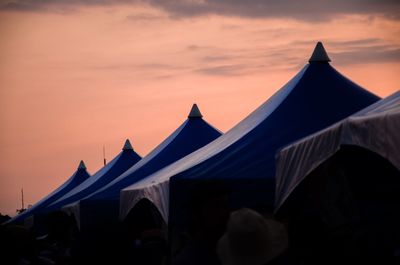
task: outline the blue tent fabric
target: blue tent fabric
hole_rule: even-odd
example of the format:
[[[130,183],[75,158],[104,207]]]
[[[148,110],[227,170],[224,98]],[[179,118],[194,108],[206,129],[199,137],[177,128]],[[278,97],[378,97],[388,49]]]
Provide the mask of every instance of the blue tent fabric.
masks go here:
[[[73,189],[53,203],[47,208],[53,210],[59,209],[63,206],[84,198],[100,189],[119,176],[139,161],[140,161],[141,157],[134,151],[130,144],[129,140],[126,140],[123,150],[111,161],[96,173],[90,178],[83,182],[78,186]]]
[[[358,86],[337,72],[329,63],[311,62],[286,86],[278,93],[278,97],[284,92],[285,97],[274,110],[266,115],[263,113],[270,105],[274,105],[275,101],[271,100],[257,110],[237,126],[242,127],[257,117],[261,117],[261,121],[250,131],[209,159],[182,172],[171,178],[170,187],[172,196],[175,183],[181,180],[195,179],[227,179],[231,180],[238,179],[273,179],[275,175],[275,154],[277,150],[290,143],[328,126],[377,101],[379,98]],[[269,198],[273,201],[273,193]],[[231,133],[236,133],[234,128]],[[229,133],[224,137],[229,137]],[[269,206],[273,205],[272,201]]]
[[[22,213],[16,216],[10,220],[10,223],[14,223],[21,222],[28,217],[40,213],[40,214],[49,212],[46,208],[49,205],[60,198],[74,188],[86,180],[90,177],[82,160],[75,173],[64,183],[58,188],[28,209]]]
[[[120,176],[101,191],[91,196],[90,199],[119,199],[121,189],[126,187],[173,162],[189,154],[195,150],[214,140],[222,134],[201,118],[189,118],[169,137],[152,152],[136,165]]]
[[[302,70],[302,76],[277,108],[253,129],[214,157],[204,162],[196,169],[196,173],[192,174],[188,171],[176,176],[175,179],[184,178],[230,178],[240,178],[244,176],[248,178],[274,178],[274,162],[275,152],[281,147],[344,118],[362,108],[376,101],[377,97],[362,89],[339,74],[328,64],[311,63]],[[266,106],[262,106],[259,110],[251,115],[259,116]],[[238,126],[242,126],[253,117],[251,116]],[[221,175],[221,168],[225,169]],[[229,168],[229,172],[224,171]]]
[[[76,214],[74,216],[80,216],[79,225],[81,225],[83,218],[88,215],[82,212],[84,207],[86,212],[90,212],[99,205],[109,205],[109,210],[102,208],[104,213],[108,210],[107,218],[111,216],[111,212],[116,212],[115,218],[118,219],[120,190],[142,179],[168,165],[176,161],[216,139],[221,135],[221,132],[209,124],[203,119],[196,105],[194,105],[188,119],[166,139],[150,153],[137,163],[125,172],[101,189],[78,202],[68,205],[63,208],[65,211]],[[98,217],[96,221],[101,221]],[[102,216],[103,220],[106,217]]]
[[[365,90],[342,75],[331,66],[325,52],[321,52],[322,44],[318,45],[309,63],[301,71],[272,97],[237,125],[212,143],[149,177],[146,182],[152,182],[154,186],[158,185],[168,187],[169,192],[163,192],[169,195],[169,221],[175,222],[173,215],[180,215],[175,212],[183,209],[183,204],[191,194],[191,189],[198,181],[222,181],[233,190],[232,197],[238,207],[243,206],[252,206],[261,202],[266,204],[261,206],[273,210],[275,178],[275,154],[277,150],[299,139],[328,126],[344,118],[377,101],[380,98]],[[121,197],[135,189],[134,185],[122,191]]]

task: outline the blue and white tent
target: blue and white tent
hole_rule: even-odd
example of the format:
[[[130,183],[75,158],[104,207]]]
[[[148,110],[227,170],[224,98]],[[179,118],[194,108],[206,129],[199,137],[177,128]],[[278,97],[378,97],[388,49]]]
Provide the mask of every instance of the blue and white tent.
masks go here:
[[[82,222],[92,224],[95,222],[106,222],[109,220],[118,219],[120,190],[140,180],[202,147],[220,136],[221,132],[206,122],[203,118],[196,104],[194,104],[186,121],[159,145],[145,157],[125,172],[101,189],[78,202],[68,205],[63,208],[66,212],[73,213],[79,220],[78,224],[82,226]],[[92,215],[95,212],[102,215],[97,218]]]
[[[350,256],[355,257],[362,263],[367,263],[372,260],[397,260],[396,251],[399,247],[400,237],[400,128],[400,91],[341,121],[327,128],[298,141],[282,149],[277,156],[276,191],[276,203],[275,214],[285,219],[291,228],[289,234],[294,255],[308,252],[313,260],[319,257],[332,257],[334,263],[339,263]]]
[[[392,95],[379,101],[363,110],[327,128],[309,136],[282,149],[277,156],[276,191],[276,211],[280,208],[292,193],[306,178],[309,174],[339,151],[344,146],[356,146],[364,148],[373,152],[381,156],[386,159],[395,167],[400,171],[400,90]],[[375,177],[382,179],[383,175]]]
[[[133,149],[131,144],[129,140],[127,139],[123,147],[121,152],[111,161],[96,173],[85,181],[80,184],[53,203],[46,208],[53,210],[60,209],[61,207],[79,200],[93,193],[102,188],[126,171],[128,169],[138,162],[141,158]]]
[[[18,222],[22,222],[28,217],[33,216],[36,214],[48,213],[46,207],[57,200],[89,178],[90,176],[87,171],[84,162],[80,161],[79,165],[75,173],[64,183],[58,188],[48,195],[35,204],[30,208],[15,217],[9,221],[9,223]]]
[[[182,211],[184,204],[190,197],[194,187],[200,181],[221,181],[230,187],[232,207],[257,207],[272,210],[274,203],[275,175],[275,153],[280,148],[326,127],[356,112],[377,101],[378,97],[360,87],[339,73],[329,64],[330,60],[322,44],[318,43],[307,65],[291,80],[268,100],[246,118],[233,128],[210,144],[179,161],[157,172],[151,176],[121,191],[121,205],[120,218],[124,219],[140,198],[145,197],[154,203],[169,224],[175,226],[179,218],[186,216]]]

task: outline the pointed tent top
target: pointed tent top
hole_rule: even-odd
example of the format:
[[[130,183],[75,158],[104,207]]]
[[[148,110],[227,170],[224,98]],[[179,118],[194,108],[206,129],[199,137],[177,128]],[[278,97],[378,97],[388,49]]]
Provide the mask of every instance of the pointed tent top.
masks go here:
[[[86,168],[85,164],[83,160],[81,160],[78,167],[78,171],[80,169],[86,169]]]
[[[130,139],[126,139],[125,143],[122,150],[133,150],[133,148],[129,140]]]
[[[197,105],[198,104],[193,104],[193,105],[190,112],[188,116],[188,118],[201,118],[203,117]]]
[[[331,61],[322,43],[323,42],[318,42],[314,50],[312,55],[309,60],[310,63],[315,62],[323,62],[327,63]]]

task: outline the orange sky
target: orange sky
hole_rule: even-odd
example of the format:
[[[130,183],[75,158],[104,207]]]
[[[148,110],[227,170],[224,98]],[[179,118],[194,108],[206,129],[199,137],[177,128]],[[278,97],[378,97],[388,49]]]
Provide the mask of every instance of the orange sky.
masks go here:
[[[85,161],[90,173],[95,173],[102,165],[102,149],[105,144],[107,160],[112,159],[120,150],[125,139],[129,138],[137,152],[143,156],[149,152],[185,120],[193,102],[198,103],[205,119],[224,132],[231,128],[287,82],[307,61],[317,40],[323,41],[336,69],[365,88],[383,97],[400,89],[400,21],[395,17],[365,12],[341,13],[329,18],[309,19],[297,14],[274,16],[245,16],[232,9],[232,14],[216,11],[193,15],[175,7],[137,4],[126,4],[82,5],[45,8],[1,8],[0,14],[0,212],[13,215],[20,204],[20,188],[24,187],[26,204],[32,204],[57,187],[73,173],[81,159]]]

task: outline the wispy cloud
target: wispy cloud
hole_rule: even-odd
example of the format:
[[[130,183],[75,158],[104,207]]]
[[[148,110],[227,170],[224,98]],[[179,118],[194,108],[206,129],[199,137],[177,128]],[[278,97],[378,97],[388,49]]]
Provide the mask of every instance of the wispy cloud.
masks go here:
[[[136,14],[132,14],[127,16],[126,19],[130,21],[140,22],[144,22],[157,21],[167,18],[166,17],[158,14],[146,13],[138,13]]]
[[[193,53],[197,55],[194,59],[184,62],[175,62],[172,60],[168,63],[130,63],[129,60],[123,63],[100,64],[92,67],[95,70],[127,71],[131,74],[135,74],[144,77],[161,79],[175,77],[194,73],[203,75],[214,76],[236,76],[254,74],[263,71],[296,70],[300,68],[307,63],[308,57],[304,58],[304,54],[312,54],[312,48],[316,44],[316,40],[309,41],[294,41],[285,45],[270,47],[249,48],[245,49],[224,48],[215,46],[205,46],[193,44],[187,46],[181,51],[181,55]],[[334,65],[352,65],[374,63],[381,63],[396,62],[400,61],[400,50],[397,46],[388,44],[377,38],[366,38],[364,39],[355,39],[347,41],[326,41],[325,45],[328,49],[328,53]]]
[[[381,40],[377,38],[364,38],[366,39],[361,39],[345,41],[336,41],[331,43],[331,46],[348,46],[346,47],[353,46],[358,46],[373,45],[381,42]]]
[[[331,57],[335,58],[338,63],[345,65],[363,64],[372,63],[381,63],[400,62],[400,49],[387,46],[387,47],[374,46],[370,47],[361,48],[356,50],[345,51],[336,53],[335,52],[331,53]]]
[[[169,64],[155,63],[147,63],[143,64],[131,63],[128,62],[124,63],[119,63],[101,64],[94,66],[89,67],[93,69],[115,70],[124,70],[122,69],[129,70],[144,70],[148,69],[155,70],[177,70],[182,69],[184,68],[176,65]]]
[[[306,21],[327,20],[343,14],[375,14],[398,20],[400,17],[400,1],[396,0],[338,0],[334,1],[328,0],[314,0],[300,1],[282,0],[278,1],[272,0],[254,0],[250,1],[236,0],[173,0],[169,1],[161,0],[61,0],[57,1],[45,0],[3,0],[0,7],[2,9],[25,11],[34,11],[45,10],[53,7],[66,7],[71,8],[81,6],[106,6],[122,4],[125,5],[149,5],[167,12],[171,15],[177,17],[189,17],[213,14],[221,15],[245,17],[250,18],[291,18]],[[149,19],[157,17],[150,17],[152,16],[143,18]]]
[[[165,10],[174,15],[186,17],[208,14],[213,14],[235,16],[254,18],[291,18],[308,21],[323,20],[330,19],[341,14],[379,14],[396,19],[400,19],[400,2],[395,0],[373,0],[369,1],[357,0],[338,0],[334,1],[326,0],[315,0],[299,1],[283,0],[279,1],[271,0],[255,0],[251,1],[233,0],[200,0],[196,1],[180,0],[169,1],[159,0],[147,0],[146,2],[154,6]]]
[[[194,71],[202,74],[211,75],[237,75],[244,74],[248,71],[245,70],[248,70],[249,66],[248,66],[240,64],[236,65],[222,65],[210,67],[200,68]]]
[[[318,40],[312,40],[308,41],[296,41],[280,46],[252,49],[231,49],[231,50],[215,48],[210,48],[206,50],[201,50],[202,55],[199,59],[198,65],[203,65],[194,71],[206,75],[222,75],[220,76],[251,74],[261,71],[290,70],[298,69],[306,63],[308,59],[299,56],[298,50],[302,54],[311,54],[313,45],[314,46]],[[388,44],[377,38],[367,38],[345,41],[327,41],[328,53],[335,65],[350,65],[374,63],[387,63],[400,61],[400,48],[395,45]]]
[[[331,40],[326,41],[325,46],[329,48],[328,53],[333,62],[338,64],[347,65],[377,63],[397,62],[400,61],[400,48],[396,45],[387,43],[378,38],[365,38],[361,39],[357,39],[345,41]],[[295,41],[290,44],[290,46],[300,49],[308,49],[318,41],[316,40],[309,40],[305,41]],[[279,55],[283,57],[283,54]]]

